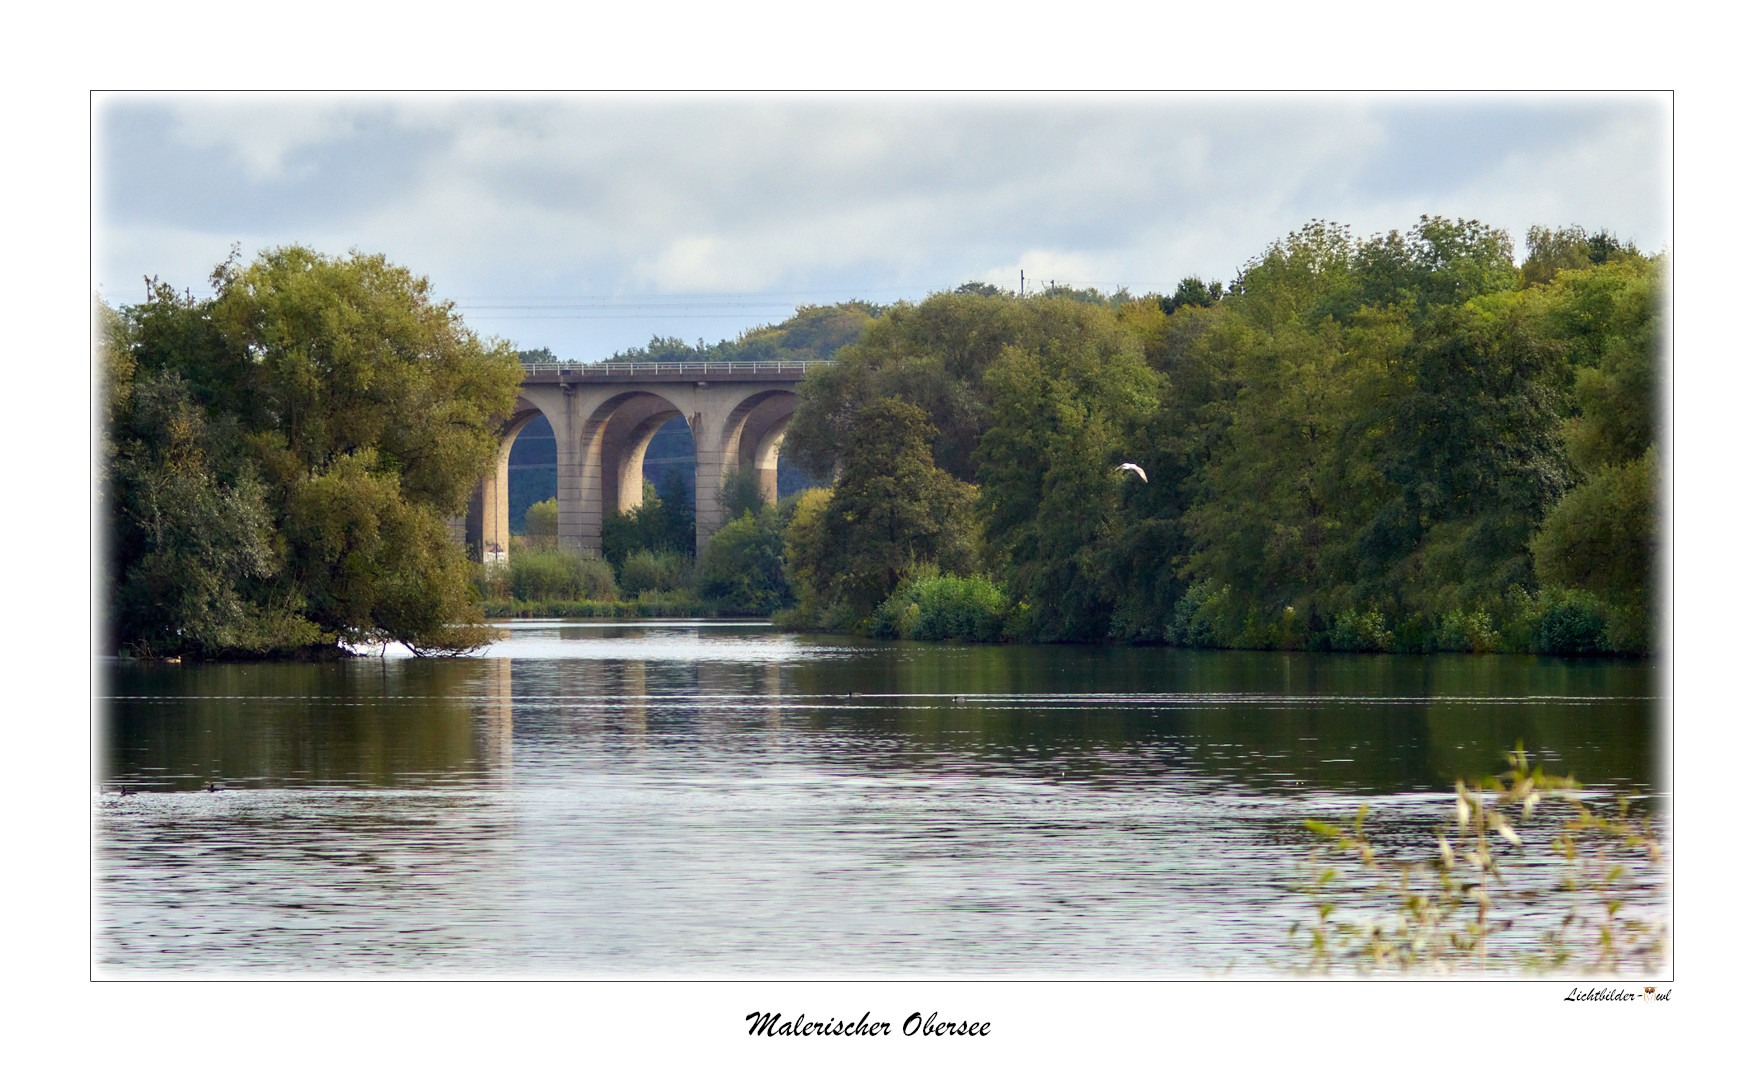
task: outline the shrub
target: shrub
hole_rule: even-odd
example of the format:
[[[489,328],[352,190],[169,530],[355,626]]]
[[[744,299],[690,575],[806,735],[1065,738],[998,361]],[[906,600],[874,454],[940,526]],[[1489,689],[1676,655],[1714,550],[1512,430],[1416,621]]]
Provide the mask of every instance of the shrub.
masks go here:
[[[1350,609],[1331,620],[1328,633],[1328,641],[1331,648],[1337,651],[1388,651],[1394,643],[1396,635],[1386,627],[1385,618],[1375,609],[1369,609],[1363,613]]]
[[[984,576],[931,575],[902,583],[878,609],[871,621],[871,633],[878,637],[897,637],[921,640],[995,641],[1000,638],[1008,602],[1000,588]]]
[[[1537,621],[1534,640],[1536,652],[1553,655],[1578,655],[1610,651],[1605,639],[1606,615],[1603,605],[1593,595],[1576,590],[1547,593],[1544,608]]]
[[[553,549],[515,553],[511,558],[508,571],[509,591],[513,599],[521,601],[577,600],[617,600],[618,592],[612,568],[603,561]]]
[[[694,554],[696,544],[696,526],[693,500],[680,473],[672,472],[666,478],[661,490],[645,479],[642,486],[642,501],[638,508],[611,515],[602,522],[601,546],[605,561],[620,568],[630,555],[643,550],[658,552],[671,551]]]
[[[1432,652],[1435,637],[1431,621],[1418,614],[1411,614],[1397,624],[1391,634],[1391,643],[1385,651],[1414,654]]]
[[[511,597],[511,575],[507,563],[492,563],[486,564],[472,563],[470,570],[470,582],[475,598],[480,601],[508,601]]]
[[[701,597],[716,604],[720,609],[744,614],[769,614],[782,608],[790,602],[792,594],[784,569],[783,517],[778,507],[766,506],[757,517],[748,513],[718,531],[710,540],[699,567],[699,590]]]
[[[678,591],[667,594],[646,593],[634,600],[601,600],[485,601],[480,607],[487,618],[570,618],[625,619],[663,617],[686,618],[702,618],[717,615],[717,610],[689,593]]]
[[[1109,619],[1108,638],[1113,641],[1140,645],[1161,643],[1163,639],[1163,627],[1160,612],[1142,597],[1134,596],[1120,598]]]
[[[816,613],[814,624],[816,630],[827,633],[850,634],[856,632],[860,621],[854,605],[842,602],[827,604]]]
[[[882,639],[906,638],[917,622],[920,612],[918,605],[909,599],[910,583],[902,583],[891,596],[875,609],[865,628],[870,636]]]
[[[1535,651],[1535,633],[1542,606],[1523,588],[1516,584],[1509,587],[1494,606],[1494,620],[1499,629],[1504,647],[1512,652],[1527,653]]]
[[[646,593],[668,593],[689,588],[692,568],[686,557],[678,552],[656,552],[640,550],[628,556],[619,570],[618,577],[622,592],[628,599]]]
[[[1494,628],[1493,618],[1486,612],[1479,609],[1468,615],[1459,610],[1452,611],[1443,618],[1437,636],[1437,647],[1442,651],[1479,653],[1497,651],[1501,642],[1501,635]]]
[[[1226,648],[1232,645],[1232,634],[1229,629],[1230,587],[1226,585],[1215,590],[1197,582],[1176,603],[1164,631],[1164,639],[1172,645],[1199,648]]]
[[[920,615],[911,636],[918,640],[935,640],[952,639],[974,641],[990,641],[998,638],[1008,601],[999,587],[984,576],[976,574],[966,577],[942,575],[919,582],[917,590]]]
[[[545,501],[532,504],[526,511],[524,529],[524,535],[531,547],[555,546],[558,536],[558,500],[554,497]]]
[[[1609,604],[1606,609],[1605,642],[1612,652],[1623,654],[1641,655],[1653,652],[1654,623],[1649,609],[1641,604]]]
[[[1025,602],[1020,601],[1004,615],[1001,630],[1001,639],[1010,642],[1021,642],[1030,640],[1034,632],[1035,622],[1033,609]]]
[[[718,500],[727,521],[734,521],[745,515],[751,514],[757,517],[767,505],[757,470],[752,467],[728,469],[718,493]]]
[[[1273,650],[1297,649],[1306,647],[1308,636],[1305,625],[1294,607],[1288,605],[1270,617],[1252,610],[1245,613],[1234,635],[1223,632],[1228,614],[1222,597],[1212,605],[1205,620],[1208,625],[1219,628],[1208,635],[1224,647],[1236,649]],[[1210,610],[1217,610],[1217,615],[1211,614]]]

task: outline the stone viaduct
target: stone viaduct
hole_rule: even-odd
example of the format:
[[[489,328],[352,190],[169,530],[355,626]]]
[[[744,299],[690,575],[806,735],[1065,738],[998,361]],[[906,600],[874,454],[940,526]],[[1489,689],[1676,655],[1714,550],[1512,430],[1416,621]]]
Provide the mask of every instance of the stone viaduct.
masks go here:
[[[508,464],[515,436],[536,416],[546,416],[557,442],[559,547],[599,554],[602,521],[641,504],[644,457],[652,436],[673,417],[684,416],[691,428],[696,450],[695,505],[699,551],[722,523],[718,496],[726,471],[738,467],[755,467],[768,498],[775,499],[778,448],[797,402],[796,387],[812,365],[800,362],[528,364],[514,416],[504,426],[495,473],[485,478],[467,510],[462,537],[471,556],[488,562],[505,560],[509,549]]]

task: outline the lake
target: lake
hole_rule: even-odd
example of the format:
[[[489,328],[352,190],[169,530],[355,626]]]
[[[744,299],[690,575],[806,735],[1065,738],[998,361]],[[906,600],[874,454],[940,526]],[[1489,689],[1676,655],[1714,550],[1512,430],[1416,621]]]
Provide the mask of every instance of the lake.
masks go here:
[[[1311,917],[1301,867],[1311,844],[1305,818],[1341,820],[1365,803],[1384,843],[1422,851],[1453,806],[1453,780],[1498,773],[1516,742],[1596,795],[1633,794],[1636,806],[1663,816],[1657,664],[1501,656],[1318,655],[1105,647],[937,645],[782,634],[763,624],[522,622],[481,657],[434,659],[377,655],[321,664],[167,665],[109,662],[100,671],[101,740],[94,797],[96,972],[107,978],[225,975],[802,978],[1195,978],[1283,973],[1302,958],[1288,931]],[[1532,920],[1540,925],[1570,899],[1543,895]]]

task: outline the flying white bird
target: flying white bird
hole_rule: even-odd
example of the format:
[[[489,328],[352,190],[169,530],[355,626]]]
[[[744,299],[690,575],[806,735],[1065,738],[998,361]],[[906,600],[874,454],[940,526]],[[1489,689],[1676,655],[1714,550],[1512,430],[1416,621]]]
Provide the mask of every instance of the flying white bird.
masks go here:
[[[1117,467],[1119,471],[1130,471],[1135,474],[1137,474],[1142,481],[1150,483],[1143,469],[1135,463],[1123,463]]]

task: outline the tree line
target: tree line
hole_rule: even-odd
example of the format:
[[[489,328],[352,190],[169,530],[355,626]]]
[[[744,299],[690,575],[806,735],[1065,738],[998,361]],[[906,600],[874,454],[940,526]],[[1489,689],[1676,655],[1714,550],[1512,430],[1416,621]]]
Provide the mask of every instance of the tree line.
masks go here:
[[[521,590],[689,600],[717,611],[772,613],[783,626],[901,637],[1170,644],[1188,647],[1645,654],[1653,649],[1660,465],[1656,418],[1666,260],[1581,227],[1531,229],[1521,265],[1506,234],[1473,221],[1425,217],[1411,230],[1360,238],[1336,223],[1314,222],[1271,245],[1228,285],[1188,277],[1167,295],[1055,287],[1024,297],[975,282],[913,303],[818,306],[714,347],[657,338],[614,359],[835,358],[808,376],[782,452],[825,485],[769,507],[751,475],[724,478],[728,525],[694,554],[685,490],[647,491],[641,507],[606,522],[604,567],[554,551],[534,553],[501,577],[470,569],[446,526],[489,466],[523,372],[509,345],[479,340],[421,278],[374,255],[329,258],[295,246],[219,266],[206,299],[152,281],[145,302],[98,311],[103,407],[99,453],[109,645],[136,655],[249,656],[335,650],[337,644],[400,640],[420,652],[462,651],[488,640],[480,604]]]
[[[1020,297],[975,285],[886,310],[806,384],[784,450],[832,485],[802,497],[787,527],[787,571],[797,597],[788,624],[905,635],[1176,644],[1201,647],[1646,653],[1652,649],[1660,469],[1655,418],[1665,260],[1582,228],[1532,229],[1522,266],[1506,233],[1472,221],[1425,217],[1410,231],[1358,238],[1336,223],[1313,222],[1263,251],[1229,286],[1188,278],[1171,295],[1103,296],[1091,290]],[[969,628],[956,636],[918,625],[933,620]],[[959,593],[968,614],[944,619]],[[1140,464],[1145,480],[1116,466]]]

